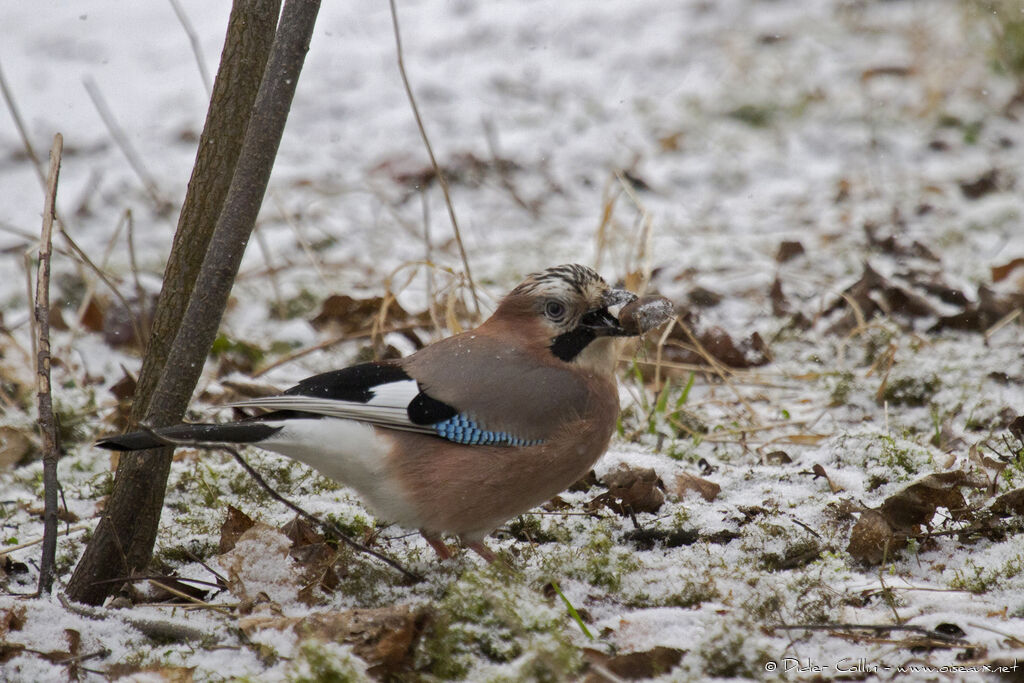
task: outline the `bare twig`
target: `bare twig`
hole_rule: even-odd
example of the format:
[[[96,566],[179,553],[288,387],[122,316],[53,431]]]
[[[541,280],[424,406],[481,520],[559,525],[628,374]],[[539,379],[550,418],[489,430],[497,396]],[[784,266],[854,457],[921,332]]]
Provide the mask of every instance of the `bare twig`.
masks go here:
[[[155,206],[161,212],[170,207],[169,203],[160,195],[155,181],[148,171],[137,152],[112,114],[95,81],[89,75],[83,78],[83,84],[99,114],[114,140],[125,156],[133,170],[139,178]]]
[[[882,633],[890,631],[902,631],[914,633],[936,640],[952,644],[963,644],[963,639],[945,634],[919,626],[900,624],[864,624],[842,623],[827,623],[823,624],[785,624],[773,625],[768,628],[780,630],[816,630],[839,631],[854,631],[861,630]]]
[[[56,543],[58,528],[58,482],[57,478],[58,440],[52,402],[50,366],[49,303],[50,266],[55,205],[63,143],[62,135],[57,133],[51,149],[39,252],[34,312],[38,337],[37,374],[37,387],[39,422],[43,449],[44,517],[44,535],[38,587],[38,594],[50,594],[56,571],[55,566]]]
[[[177,0],[169,0],[170,3],[176,15],[187,35],[201,75],[208,99],[212,96],[212,85],[210,75],[206,66],[204,57],[198,37],[186,13]]]
[[[418,107],[405,70],[397,11],[394,0],[390,0],[390,5],[398,66],[405,90],[411,105],[415,120],[443,194],[448,212],[453,228],[455,238],[474,302],[475,312],[478,319],[481,315],[480,302],[470,268],[466,252],[450,195],[449,187],[446,178],[435,157],[419,112]]]
[[[395,569],[408,579],[415,582],[424,580],[421,576],[403,567],[399,562],[352,539],[333,523],[318,518],[287,499],[275,490],[241,455],[235,448],[228,444],[213,444],[190,440],[171,439],[144,425],[140,425],[141,429],[167,445],[185,446],[207,450],[221,450],[230,454],[255,481],[273,498],[312,523],[328,531],[339,540],[356,550],[374,557]]]
[[[23,253],[23,262],[25,277],[25,283],[27,295],[26,301],[30,302],[34,301],[32,274],[32,263],[31,250]],[[36,318],[32,315],[29,319],[31,328],[31,356],[30,363],[38,361],[38,334],[36,330]]]

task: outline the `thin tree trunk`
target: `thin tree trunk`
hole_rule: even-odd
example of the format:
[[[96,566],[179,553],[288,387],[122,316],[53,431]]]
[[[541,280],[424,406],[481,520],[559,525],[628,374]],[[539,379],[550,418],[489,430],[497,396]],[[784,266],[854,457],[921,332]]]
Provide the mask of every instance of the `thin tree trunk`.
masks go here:
[[[194,166],[164,276],[163,284],[135,394],[131,421],[161,426],[179,421],[191,396],[192,386],[175,399],[155,404],[151,400],[160,376],[165,372],[174,342],[229,189],[248,126],[250,114],[264,74],[280,12],[280,0],[235,0],[229,20],[225,44]],[[128,574],[150,562],[171,461],[171,449],[157,449],[143,453],[124,454],[119,461],[114,487],[101,520],[67,587],[67,595],[75,601],[100,604],[117,585],[99,582]],[[202,367],[208,348],[193,348],[191,362]]]

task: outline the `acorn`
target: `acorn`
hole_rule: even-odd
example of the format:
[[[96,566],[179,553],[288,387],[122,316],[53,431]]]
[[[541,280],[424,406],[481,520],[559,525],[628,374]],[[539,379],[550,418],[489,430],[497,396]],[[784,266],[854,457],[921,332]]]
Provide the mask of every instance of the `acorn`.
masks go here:
[[[631,335],[642,335],[670,320],[674,314],[673,304],[666,298],[654,295],[648,295],[637,299],[622,308],[618,316],[621,327]]]

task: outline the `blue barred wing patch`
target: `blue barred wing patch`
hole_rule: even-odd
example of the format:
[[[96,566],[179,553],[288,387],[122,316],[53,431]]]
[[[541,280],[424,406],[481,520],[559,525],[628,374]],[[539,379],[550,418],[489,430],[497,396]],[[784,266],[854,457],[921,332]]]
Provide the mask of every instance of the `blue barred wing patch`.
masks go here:
[[[450,418],[432,425],[438,435],[455,443],[477,445],[522,446],[530,446],[542,443],[540,439],[530,440],[517,437],[509,433],[484,429],[473,420],[462,414],[458,414]]]

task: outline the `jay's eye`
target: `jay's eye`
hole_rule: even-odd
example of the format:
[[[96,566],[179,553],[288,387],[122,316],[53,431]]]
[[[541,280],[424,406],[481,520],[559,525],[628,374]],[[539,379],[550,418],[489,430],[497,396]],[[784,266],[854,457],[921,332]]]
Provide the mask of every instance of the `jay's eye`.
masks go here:
[[[553,300],[551,300],[545,303],[544,312],[545,316],[551,320],[557,322],[564,318],[566,311],[565,305],[560,302]]]

